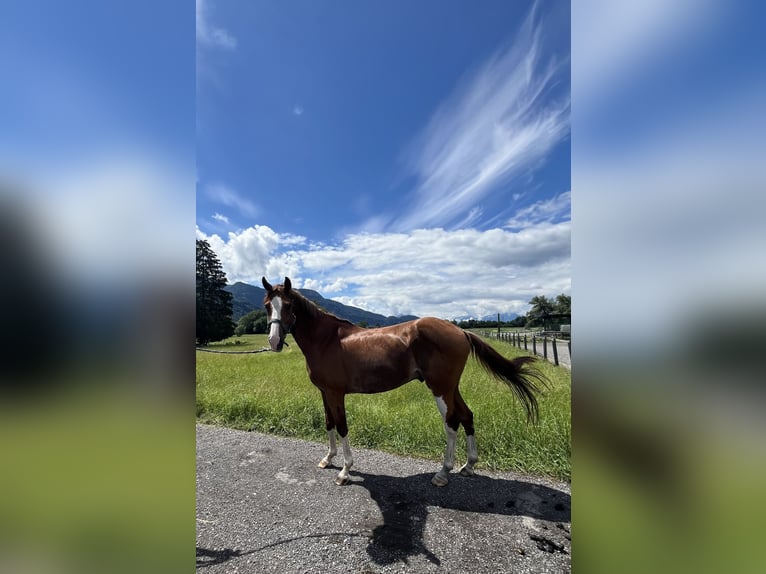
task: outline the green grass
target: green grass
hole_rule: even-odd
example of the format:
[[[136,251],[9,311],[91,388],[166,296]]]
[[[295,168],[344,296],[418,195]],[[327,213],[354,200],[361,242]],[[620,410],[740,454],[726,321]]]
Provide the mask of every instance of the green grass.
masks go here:
[[[6,472],[0,473],[0,537],[3,541],[3,563],[10,565],[7,571],[79,573],[166,572],[189,571],[189,542],[194,536],[194,448],[190,435],[191,414],[188,402],[177,405],[134,389],[117,389],[115,385],[103,385],[76,390],[64,384],[27,402],[9,400],[0,405],[0,451]]]
[[[323,408],[319,392],[309,381],[302,352],[290,338],[290,345],[280,353],[229,355],[197,352],[196,399],[197,419],[201,422],[323,442],[326,438]],[[506,386],[487,373],[475,360],[470,359],[461,380],[461,394],[473,412],[480,461],[477,469],[513,470],[569,480],[571,475],[570,456],[571,452],[570,415],[571,380],[569,371],[540,361],[538,367],[551,383],[551,387],[540,400],[540,419],[537,425],[527,424],[523,409]],[[445,445],[444,429],[432,395],[423,383],[415,381],[389,392],[373,395],[348,395],[346,401],[351,446],[372,448],[398,454],[441,460]],[[265,335],[245,335],[212,345],[211,349],[238,351],[259,349],[267,345]],[[491,341],[492,345],[505,356],[512,358],[526,353],[506,343]],[[456,468],[465,461],[465,437],[461,430],[457,447]]]

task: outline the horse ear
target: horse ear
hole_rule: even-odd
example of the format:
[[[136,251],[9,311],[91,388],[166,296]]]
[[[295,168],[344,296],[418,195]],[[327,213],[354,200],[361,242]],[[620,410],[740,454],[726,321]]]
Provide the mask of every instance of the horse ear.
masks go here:
[[[290,277],[285,277],[284,285],[285,293],[289,293],[292,287],[291,284],[291,280],[288,278]]]
[[[265,277],[262,277],[262,283],[266,291],[270,293],[273,289],[272,285],[270,284],[269,283]]]

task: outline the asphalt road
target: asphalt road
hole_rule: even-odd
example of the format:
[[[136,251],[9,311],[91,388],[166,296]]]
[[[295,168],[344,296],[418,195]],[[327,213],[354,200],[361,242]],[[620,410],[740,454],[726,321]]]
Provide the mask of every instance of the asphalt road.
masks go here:
[[[571,563],[570,510],[570,485],[511,473],[490,473],[479,469],[476,477],[463,477],[454,472],[450,482],[445,488],[434,487],[430,481],[440,464],[361,449],[353,449],[355,464],[351,471],[352,483],[338,488],[333,482],[339,468],[318,469],[316,465],[326,451],[326,445],[204,425],[197,425],[197,571],[201,573],[271,573],[336,572],[364,574],[395,572],[569,572]],[[343,462],[340,453],[334,463]],[[456,468],[462,463],[458,453]]]

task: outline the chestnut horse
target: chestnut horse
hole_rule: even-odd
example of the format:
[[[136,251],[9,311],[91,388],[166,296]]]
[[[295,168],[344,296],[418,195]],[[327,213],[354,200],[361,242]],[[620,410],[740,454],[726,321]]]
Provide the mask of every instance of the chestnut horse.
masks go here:
[[[449,322],[434,318],[423,318],[384,328],[365,329],[325,312],[292,288],[290,278],[285,278],[283,285],[272,286],[265,278],[261,279],[266,292],[264,303],[269,317],[269,340],[272,351],[281,352],[287,332],[291,332],[304,355],[310,380],[320,390],[323,401],[330,449],[318,466],[325,469],[337,453],[335,430],[340,437],[345,462],[335,481],[339,485],[346,483],[353,460],[347,437],[348,431],[344,401],[348,393],[373,393],[389,391],[415,379],[425,383],[433,394],[444,423],[447,441],[443,467],[431,480],[435,486],[445,486],[453,466],[457,431],[462,424],[467,436],[467,463],[459,470],[462,475],[471,477],[478,455],[474,434],[473,415],[461,396],[458,387],[468,356],[472,353],[486,369],[507,385],[520,400],[531,420],[537,419],[538,404],[535,395],[546,382],[542,376],[527,365],[537,359],[526,356],[509,361],[474,334],[463,330]]]

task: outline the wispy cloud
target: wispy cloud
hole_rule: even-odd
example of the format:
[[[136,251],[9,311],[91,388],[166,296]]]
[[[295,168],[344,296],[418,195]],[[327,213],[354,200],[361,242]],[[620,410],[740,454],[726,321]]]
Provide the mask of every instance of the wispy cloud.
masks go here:
[[[304,112],[304,108],[303,107],[299,105],[295,105],[293,108],[293,115],[297,116],[301,116]]]
[[[563,219],[569,220],[571,211],[571,191],[567,191],[556,196],[546,200],[539,201],[517,211],[515,215],[507,222],[506,226],[510,228],[521,229],[545,222],[552,222]]]
[[[568,63],[545,54],[542,25],[533,8],[509,46],[496,52],[465,80],[436,111],[420,135],[409,147],[409,164],[418,182],[413,192],[412,204],[405,215],[395,220],[393,226],[396,230],[409,230],[420,227],[452,225],[470,216],[471,209],[493,192],[508,193],[499,186],[537,166],[549,151],[569,133],[569,94],[553,97],[553,90],[563,81]]]
[[[209,198],[228,207],[236,208],[242,214],[249,217],[255,217],[259,215],[261,211],[259,207],[251,200],[241,195],[224,184],[218,183],[207,186],[206,193]],[[214,216],[216,220],[221,218]]]
[[[223,223],[227,224],[231,223],[228,217],[219,213],[215,213],[212,217],[214,219]]]
[[[198,43],[208,47],[219,48],[227,50],[234,50],[237,46],[237,39],[225,29],[213,25],[210,21],[210,14],[209,3],[205,0],[196,0],[196,38]]]

